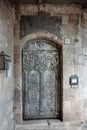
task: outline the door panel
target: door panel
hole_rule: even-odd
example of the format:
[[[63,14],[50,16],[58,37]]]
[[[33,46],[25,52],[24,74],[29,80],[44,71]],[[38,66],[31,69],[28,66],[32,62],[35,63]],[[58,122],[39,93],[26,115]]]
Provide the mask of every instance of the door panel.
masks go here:
[[[29,84],[28,82],[29,88],[28,86],[27,96],[29,97],[27,97],[29,105],[29,115],[31,118],[34,117],[38,117],[39,115],[39,93],[40,85],[39,87],[40,83],[40,77],[39,72],[38,72],[34,70],[35,71],[30,71],[29,76],[29,80],[28,78]]]
[[[55,72],[51,70],[46,70],[44,74],[44,79],[43,77],[44,85],[44,89],[43,94],[44,92],[43,96],[44,94],[42,103],[43,105],[43,116],[46,116],[50,118],[50,117],[54,117],[55,115]]]
[[[30,119],[47,118],[54,118],[58,117],[60,109],[60,92],[59,73],[59,55],[57,47],[51,42],[45,40],[39,39],[40,40],[36,40],[28,42],[25,44],[22,52],[23,60],[23,92],[23,111],[24,119]]]

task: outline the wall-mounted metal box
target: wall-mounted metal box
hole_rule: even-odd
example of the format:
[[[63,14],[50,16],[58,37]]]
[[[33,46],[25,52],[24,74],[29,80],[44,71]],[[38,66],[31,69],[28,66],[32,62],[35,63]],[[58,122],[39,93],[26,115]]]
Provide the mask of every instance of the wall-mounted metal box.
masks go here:
[[[69,83],[70,81],[70,85],[78,85],[78,76],[77,75],[74,75],[70,76]]]
[[[0,55],[0,70],[8,70],[9,68],[9,62],[11,62],[10,58],[11,57],[7,55],[3,52],[1,52]]]

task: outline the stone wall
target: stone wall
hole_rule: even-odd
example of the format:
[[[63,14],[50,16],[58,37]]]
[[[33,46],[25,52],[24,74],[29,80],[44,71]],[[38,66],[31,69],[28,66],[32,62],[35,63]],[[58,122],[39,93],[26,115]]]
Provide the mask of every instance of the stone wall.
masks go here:
[[[82,40],[82,45],[83,51],[84,63],[84,67],[83,72],[84,76],[83,77],[84,79],[83,86],[84,84],[83,89],[83,120],[87,120],[87,9],[83,9],[82,25],[82,34],[81,32]]]
[[[11,57],[11,75],[8,76],[8,72],[5,70],[0,70],[0,130],[13,130],[13,88],[14,86],[13,81],[14,83],[13,76],[13,44],[14,38],[13,34],[14,24],[14,12],[13,7],[11,7],[9,3],[8,4],[7,0],[0,0],[0,52],[2,51],[6,52],[4,53],[8,55]]]
[[[85,76],[83,72],[85,64],[84,65],[84,60],[82,42],[81,38],[82,32],[81,28],[82,24],[82,10],[80,6],[72,5],[71,6],[65,5],[48,5],[50,4],[43,5],[43,4],[38,6],[36,5],[30,5],[24,4],[26,5],[19,4],[21,5],[16,5],[16,12],[15,31],[15,40],[14,49],[15,49],[14,53],[15,59],[14,63],[15,79],[16,84],[15,85],[15,100],[14,104],[15,116],[15,121],[18,125],[19,124],[23,121],[22,114],[22,70],[21,65],[22,67],[21,60],[21,53],[22,45],[28,40],[30,40],[38,38],[43,38],[47,37],[49,40],[52,39],[57,42],[61,44],[63,49],[62,51],[63,55],[63,77],[61,81],[62,81],[62,92],[63,94],[61,102],[62,108],[62,117],[63,121],[81,121],[83,116],[83,103],[84,95],[83,97],[84,85],[84,78]],[[21,39],[20,36],[20,26],[21,16],[32,15],[39,15],[37,14],[41,12],[44,12],[46,16],[59,16],[57,17],[61,16],[62,18],[62,23],[61,27],[62,33],[62,40],[60,40],[57,36],[47,33],[41,32],[35,33],[28,35]],[[71,86],[69,83],[69,79],[71,75],[77,75],[79,79],[79,84],[76,86]],[[67,39],[70,41],[69,43],[65,43],[65,39]],[[43,37],[42,35],[43,33]]]
[[[84,66],[82,50],[81,37],[81,11],[79,6],[77,13],[75,10],[74,9],[73,12],[68,11],[71,13],[69,14],[65,14],[63,17],[63,23],[62,27],[63,37],[63,42],[65,38],[66,39],[70,38],[70,44],[66,44],[64,41],[63,48],[63,119],[66,121],[72,121],[82,120],[82,109],[83,91],[83,70]],[[69,83],[69,79],[71,75],[77,75],[79,80],[79,82],[77,86],[72,85],[72,87]],[[74,10],[75,12],[75,14],[74,15]]]

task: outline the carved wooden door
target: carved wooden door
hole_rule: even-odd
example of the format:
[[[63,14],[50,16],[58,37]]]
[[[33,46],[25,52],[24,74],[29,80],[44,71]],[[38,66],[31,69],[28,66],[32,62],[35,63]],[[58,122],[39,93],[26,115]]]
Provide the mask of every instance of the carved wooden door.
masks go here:
[[[57,47],[52,43],[49,41],[38,39],[39,40],[30,41],[25,44],[23,49],[22,54],[23,60],[22,58],[23,64],[22,62],[23,74],[23,115],[24,119],[31,119],[52,118],[56,118],[59,116],[60,106],[60,92],[59,73],[59,55]]]

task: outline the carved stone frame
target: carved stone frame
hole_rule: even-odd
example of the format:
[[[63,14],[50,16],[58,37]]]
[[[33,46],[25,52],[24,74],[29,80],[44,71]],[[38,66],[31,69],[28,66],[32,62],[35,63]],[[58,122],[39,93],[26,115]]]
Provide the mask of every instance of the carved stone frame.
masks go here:
[[[57,45],[59,48],[60,46],[60,56],[62,57],[61,60],[61,102],[60,100],[61,104],[61,113],[60,111],[61,116],[60,119],[63,120],[63,61],[62,42],[57,36],[47,32],[48,33],[44,32],[38,32],[30,34],[21,39],[20,38],[20,22],[22,13],[21,15],[20,11],[19,7],[20,8],[17,4],[16,8],[16,12],[15,27],[14,32],[15,36],[14,43],[14,115],[15,123],[18,124],[22,123],[23,121],[23,114],[22,99],[22,59],[21,54],[23,45],[28,41],[30,41],[36,39],[42,39],[46,40],[51,41]]]

